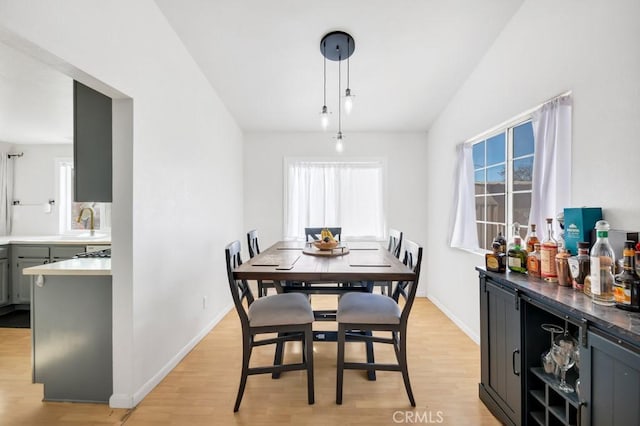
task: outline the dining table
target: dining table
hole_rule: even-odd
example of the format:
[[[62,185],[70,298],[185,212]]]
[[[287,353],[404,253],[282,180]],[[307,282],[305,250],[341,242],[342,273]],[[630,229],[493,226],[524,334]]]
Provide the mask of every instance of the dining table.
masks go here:
[[[312,242],[294,241],[279,241],[233,270],[233,278],[239,280],[254,280],[273,281],[277,293],[298,292],[309,294],[341,294],[353,291],[372,292],[374,282],[385,281],[415,281],[416,274],[391,253],[387,249],[381,242],[372,241],[339,242],[337,246],[330,250],[319,250]],[[314,310],[315,321],[336,321],[336,310]],[[314,341],[337,341],[336,331],[314,330]],[[373,363],[373,344],[367,343],[367,362]],[[375,371],[371,370],[367,374],[370,380],[375,380]],[[276,359],[281,358],[283,354],[276,352]]]

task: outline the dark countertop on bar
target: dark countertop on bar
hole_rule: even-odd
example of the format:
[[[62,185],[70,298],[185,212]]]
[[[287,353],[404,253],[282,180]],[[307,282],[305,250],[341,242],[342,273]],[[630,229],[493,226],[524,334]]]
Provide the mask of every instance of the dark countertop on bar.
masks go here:
[[[523,274],[511,272],[499,273],[487,271],[482,267],[476,267],[476,270],[509,287],[517,289],[523,295],[545,303],[567,314],[576,319],[586,319],[591,327],[597,328],[635,345],[640,347],[640,313],[626,311],[613,307],[602,306],[591,302],[591,298],[571,287],[565,287]]]

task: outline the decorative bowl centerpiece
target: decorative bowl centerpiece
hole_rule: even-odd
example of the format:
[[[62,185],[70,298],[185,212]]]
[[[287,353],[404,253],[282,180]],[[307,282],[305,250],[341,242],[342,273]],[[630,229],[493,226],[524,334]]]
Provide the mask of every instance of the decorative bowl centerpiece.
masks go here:
[[[313,242],[313,245],[320,250],[331,250],[337,247],[339,243],[337,240],[333,240],[327,241],[319,240]]]

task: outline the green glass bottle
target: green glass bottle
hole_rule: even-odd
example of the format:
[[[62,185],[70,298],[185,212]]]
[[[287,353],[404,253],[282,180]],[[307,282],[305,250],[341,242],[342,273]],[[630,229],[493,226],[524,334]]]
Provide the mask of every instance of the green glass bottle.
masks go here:
[[[527,258],[528,254],[526,250],[522,249],[522,240],[520,236],[516,235],[513,240],[513,246],[508,250],[507,257],[507,264],[510,271],[521,273],[527,273]]]

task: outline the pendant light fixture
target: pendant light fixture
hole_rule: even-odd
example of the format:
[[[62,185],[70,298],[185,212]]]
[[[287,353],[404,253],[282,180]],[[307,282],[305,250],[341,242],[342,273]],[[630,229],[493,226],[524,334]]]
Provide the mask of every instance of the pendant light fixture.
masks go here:
[[[336,136],[336,151],[343,151],[343,137],[341,125],[342,100],[341,71],[341,62],[347,59],[347,87],[345,91],[344,102],[345,112],[349,113],[353,105],[353,96],[351,93],[349,77],[350,68],[349,59],[355,49],[355,43],[352,37],[347,33],[340,31],[334,31],[325,35],[322,39],[320,45],[320,49],[324,59],[324,104],[321,111],[321,122],[325,130],[329,123],[329,112],[326,103],[326,60],[338,61],[338,132]]]

